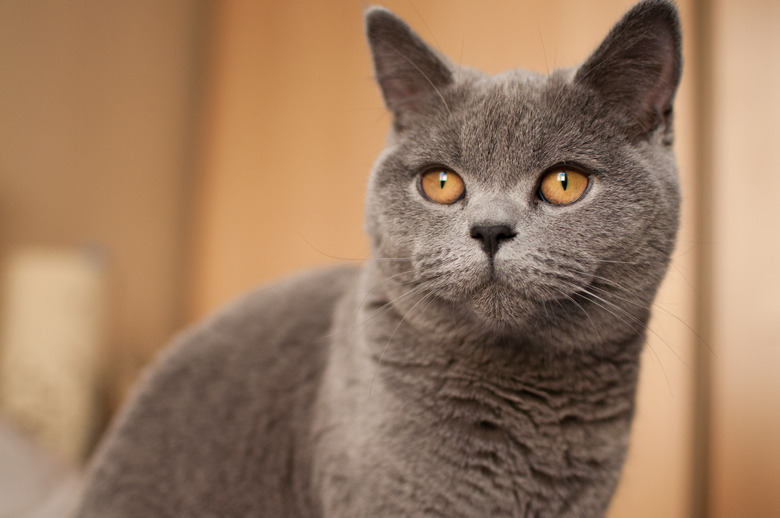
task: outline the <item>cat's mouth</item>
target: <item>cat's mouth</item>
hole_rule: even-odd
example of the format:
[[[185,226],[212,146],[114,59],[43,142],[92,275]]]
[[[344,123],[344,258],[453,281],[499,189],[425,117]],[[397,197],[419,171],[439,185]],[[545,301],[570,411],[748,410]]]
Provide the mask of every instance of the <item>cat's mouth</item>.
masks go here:
[[[426,300],[439,299],[472,315],[481,323],[499,329],[528,329],[550,319],[552,314],[566,311],[581,311],[576,306],[584,298],[577,296],[579,292],[593,291],[590,287],[596,273],[596,265],[574,257],[555,257],[551,259],[550,255],[531,251],[523,253],[498,254],[492,257],[479,254],[451,257],[443,260],[441,256],[423,255],[415,263],[415,285],[422,295],[430,295]]]
[[[583,272],[575,276],[573,272],[554,274],[531,269],[527,270],[518,270],[492,261],[490,267],[473,279],[472,289],[462,300],[482,321],[491,323],[503,328],[519,328],[538,325],[540,321],[545,320],[562,308],[568,308],[578,300],[593,292],[592,285],[594,280]]]

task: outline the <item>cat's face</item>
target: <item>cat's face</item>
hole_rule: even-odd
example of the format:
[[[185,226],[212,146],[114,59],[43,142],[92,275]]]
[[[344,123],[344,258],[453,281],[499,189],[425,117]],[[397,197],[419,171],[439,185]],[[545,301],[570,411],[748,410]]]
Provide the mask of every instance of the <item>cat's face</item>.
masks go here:
[[[471,70],[458,70],[429,50],[402,22],[384,10],[368,14],[370,38],[385,99],[396,116],[388,147],[372,172],[367,207],[367,223],[376,263],[390,282],[392,296],[416,295],[398,299],[407,311],[419,311],[431,304],[447,306],[460,317],[497,331],[519,331],[563,341],[573,333],[601,335],[613,329],[624,334],[639,332],[672,250],[677,226],[678,200],[676,170],[671,149],[671,102],[679,75],[679,34],[672,22],[666,38],[648,52],[658,52],[659,88],[647,77],[641,77],[637,89],[615,101],[613,84],[636,70],[619,51],[632,41],[630,12],[590,60],[578,70],[562,70],[546,76],[517,71],[489,77]],[[611,78],[615,67],[629,70]]]

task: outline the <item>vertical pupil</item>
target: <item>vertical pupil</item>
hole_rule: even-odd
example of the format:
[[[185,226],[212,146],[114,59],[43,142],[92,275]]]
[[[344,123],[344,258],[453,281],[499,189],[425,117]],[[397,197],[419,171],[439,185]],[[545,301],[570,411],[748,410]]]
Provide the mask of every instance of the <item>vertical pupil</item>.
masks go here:
[[[439,179],[440,183],[440,187],[443,189],[447,181],[447,173],[445,172],[440,172]]]
[[[567,189],[568,181],[568,177],[567,172],[563,171],[558,173],[557,179],[561,184],[564,191]]]

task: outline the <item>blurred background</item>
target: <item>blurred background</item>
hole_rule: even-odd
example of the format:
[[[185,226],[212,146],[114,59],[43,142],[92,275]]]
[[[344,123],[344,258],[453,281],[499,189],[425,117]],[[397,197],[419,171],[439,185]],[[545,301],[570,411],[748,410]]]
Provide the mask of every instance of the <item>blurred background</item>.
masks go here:
[[[0,409],[0,517],[22,516],[69,476],[76,476],[137,376],[176,332],[254,285],[310,266],[364,260],[369,252],[362,230],[362,206],[368,171],[382,147],[390,120],[374,82],[362,25],[363,1],[53,0],[0,0]],[[679,0],[684,32],[685,73],[676,106],[677,148],[684,199],[683,225],[673,263],[655,307],[644,361],[631,455],[609,517],[780,517],[780,339],[780,204],[774,199],[780,180],[773,153],[780,149],[780,4],[775,0]],[[456,62],[491,72],[520,67],[542,72],[582,62],[633,2],[629,0],[388,0],[383,2]]]

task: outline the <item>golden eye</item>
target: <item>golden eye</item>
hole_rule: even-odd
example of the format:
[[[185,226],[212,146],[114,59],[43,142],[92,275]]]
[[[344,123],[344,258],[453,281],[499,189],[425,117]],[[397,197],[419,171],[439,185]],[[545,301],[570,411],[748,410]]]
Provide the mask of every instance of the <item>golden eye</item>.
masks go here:
[[[461,177],[456,173],[452,171],[444,169],[433,169],[424,173],[421,178],[420,183],[422,191],[427,198],[432,201],[441,204],[451,204],[461,199],[465,193],[465,186]]]
[[[579,172],[563,168],[559,168],[547,173],[542,179],[539,189],[539,194],[542,199],[547,202],[554,205],[564,205],[572,203],[580,198],[586,189],[589,181],[587,176]]]

